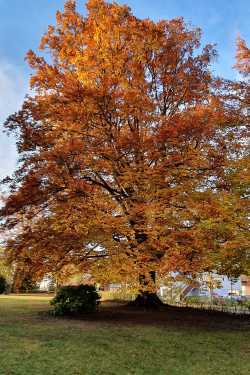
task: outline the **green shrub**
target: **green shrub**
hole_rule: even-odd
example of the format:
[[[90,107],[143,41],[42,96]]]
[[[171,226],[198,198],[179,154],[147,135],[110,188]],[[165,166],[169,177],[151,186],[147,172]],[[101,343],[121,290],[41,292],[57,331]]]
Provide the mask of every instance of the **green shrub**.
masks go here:
[[[6,292],[7,292],[8,288],[8,284],[6,280],[3,276],[0,276],[0,294],[2,294]]]
[[[60,316],[65,315],[69,315],[83,313],[88,313],[96,311],[97,307],[99,303],[100,297],[96,290],[95,286],[91,285],[80,285],[78,286],[64,286],[60,288],[54,298],[51,302],[53,309],[54,314]]]

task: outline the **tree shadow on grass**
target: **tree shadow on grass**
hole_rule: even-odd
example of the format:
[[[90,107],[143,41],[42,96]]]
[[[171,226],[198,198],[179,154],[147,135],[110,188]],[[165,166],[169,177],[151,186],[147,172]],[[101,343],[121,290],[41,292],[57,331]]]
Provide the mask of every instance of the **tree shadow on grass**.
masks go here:
[[[86,323],[90,323],[90,325],[98,325],[102,326],[106,325],[125,326],[137,325],[144,326],[159,326],[163,328],[174,327],[178,329],[190,329],[213,330],[222,330],[226,331],[239,330],[250,330],[250,315],[235,315],[223,312],[207,311],[186,307],[174,307],[166,305],[157,310],[142,309],[130,306],[123,302],[105,301],[101,303],[101,304],[97,312],[89,314],[70,316],[55,319],[82,322],[86,325]]]

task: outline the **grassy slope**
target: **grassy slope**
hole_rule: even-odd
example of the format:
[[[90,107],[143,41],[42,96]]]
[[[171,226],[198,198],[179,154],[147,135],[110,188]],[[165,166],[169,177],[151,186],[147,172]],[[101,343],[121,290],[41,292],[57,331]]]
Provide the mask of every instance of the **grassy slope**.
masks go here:
[[[18,375],[55,374],[59,375],[96,374],[100,375],[109,374],[121,375],[125,374],[182,375],[250,375],[250,329],[248,323],[244,329],[237,322],[237,327],[230,329],[221,326],[202,324],[182,324],[184,316],[171,324],[171,318],[162,325],[153,325],[140,322],[140,318],[120,321],[116,317],[107,319],[70,320],[52,318],[40,312],[48,310],[48,298],[39,296],[33,297],[9,296],[0,296],[0,375]]]

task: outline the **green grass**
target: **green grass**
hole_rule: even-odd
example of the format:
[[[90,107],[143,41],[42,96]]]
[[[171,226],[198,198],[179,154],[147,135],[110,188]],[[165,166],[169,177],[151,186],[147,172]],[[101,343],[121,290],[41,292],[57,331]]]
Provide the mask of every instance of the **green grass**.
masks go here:
[[[250,375],[250,329],[248,324],[233,320],[231,327],[223,326],[221,317],[219,325],[214,321],[208,324],[208,318],[204,319],[199,316],[199,323],[185,322],[185,314],[180,315],[178,319],[170,316],[164,323],[157,325],[158,315],[153,313],[150,321],[150,312],[143,312],[135,316],[131,313],[125,314],[121,312],[123,319],[119,319],[119,311],[113,315],[110,311],[106,315],[101,312],[97,313],[97,317],[86,317],[82,320],[64,319],[58,319],[47,315],[49,296],[0,296],[0,375],[34,375],[38,374],[75,375],[80,374],[87,375],[94,374],[103,375],[107,374],[122,375],[133,374],[148,375]],[[143,320],[144,313],[149,317],[148,322]]]

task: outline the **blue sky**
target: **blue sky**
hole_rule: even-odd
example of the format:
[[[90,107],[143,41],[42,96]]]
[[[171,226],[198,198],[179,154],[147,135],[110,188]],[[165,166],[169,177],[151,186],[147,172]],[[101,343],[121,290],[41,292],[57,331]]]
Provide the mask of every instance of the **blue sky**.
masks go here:
[[[40,38],[47,28],[47,24],[53,24],[55,20],[55,13],[57,9],[63,9],[64,0],[0,0],[0,92],[1,96],[0,103],[0,125],[5,120],[7,116],[18,109],[28,88],[28,83],[30,72],[24,58],[28,49],[36,49],[39,43]],[[236,73],[232,68],[234,61],[236,37],[238,33],[250,43],[250,0],[147,0],[120,0],[119,3],[127,3],[132,9],[136,16],[143,18],[150,18],[156,20],[165,18],[167,19],[182,15],[185,20],[195,26],[201,27],[203,31],[203,42],[216,43],[219,57],[213,68],[214,72],[227,78],[236,78]],[[13,171],[17,160],[14,140],[0,133],[0,179]],[[85,12],[83,0],[78,0],[78,6],[81,12]]]

